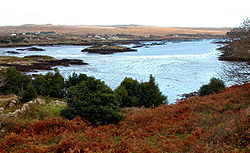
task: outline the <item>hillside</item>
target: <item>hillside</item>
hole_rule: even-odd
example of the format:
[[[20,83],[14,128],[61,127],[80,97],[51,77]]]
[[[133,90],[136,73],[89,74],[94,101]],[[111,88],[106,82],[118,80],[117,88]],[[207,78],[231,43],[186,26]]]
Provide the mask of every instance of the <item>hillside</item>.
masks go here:
[[[131,25],[109,26],[77,26],[55,25],[23,25],[21,26],[0,26],[0,47],[25,47],[37,45],[39,46],[50,45],[80,45],[84,46],[97,45],[109,45],[113,43],[125,44],[136,43],[143,41],[158,41],[165,40],[188,39],[217,39],[224,38],[225,34],[229,31],[229,28],[191,28],[169,27],[159,27],[141,26]]]
[[[126,34],[130,34],[136,36],[154,35],[159,36],[164,36],[170,34],[199,34],[220,35],[225,35],[229,30],[229,28],[195,28],[173,27],[161,27],[139,26],[123,26],[125,25],[117,26],[77,26],[55,25],[22,25],[20,26],[0,26],[0,32],[8,32],[6,31],[13,32],[33,32],[50,31],[54,31],[60,34],[65,33],[78,34],[85,35],[89,34],[102,35],[107,35]]]
[[[112,125],[93,127],[87,122],[79,118],[70,121],[59,117],[55,117],[29,122],[21,118],[8,121],[2,117],[1,120],[1,127],[8,126],[13,128],[6,133],[1,135],[0,146],[3,152],[96,152],[188,152],[249,152],[249,113],[250,91],[250,84],[245,84],[240,86],[236,85],[228,88],[220,93],[201,97],[195,97],[175,104],[167,105],[163,105],[159,107],[146,109],[147,108],[125,108],[123,112],[125,116],[124,120],[117,125]]]

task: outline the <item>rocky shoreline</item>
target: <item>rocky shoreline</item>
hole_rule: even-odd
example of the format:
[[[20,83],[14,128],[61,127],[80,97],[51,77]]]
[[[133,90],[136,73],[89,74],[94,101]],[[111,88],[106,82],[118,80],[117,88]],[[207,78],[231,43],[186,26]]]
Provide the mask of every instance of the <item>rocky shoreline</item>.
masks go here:
[[[18,62],[15,61],[6,63],[0,63],[0,67],[11,68],[9,67],[15,68],[20,71],[23,72],[36,72],[39,70],[53,70],[53,67],[58,66],[63,66],[68,67],[71,65],[87,65],[89,64],[82,61],[83,60],[75,59],[68,59],[56,60],[58,59],[48,60],[38,59],[33,61],[32,63],[28,63],[22,62],[22,59],[25,61],[25,57],[23,58],[20,58]]]
[[[237,56],[234,55],[234,50],[235,48],[229,43],[226,44],[226,45],[217,49],[217,50],[221,51],[222,54],[217,58],[222,61],[238,62],[248,62],[246,63],[250,64],[250,58],[247,56],[243,57]]]
[[[170,41],[168,42],[175,41],[185,41],[192,40],[207,39],[205,38],[174,38],[162,39],[158,38],[160,39],[138,39],[124,40],[120,40],[102,41],[95,41],[77,42],[67,42],[49,43],[30,43],[24,44],[26,43],[16,44],[2,44],[1,43],[0,48],[19,47],[24,47],[41,46],[51,46],[64,45],[81,46],[94,46],[107,45],[124,44],[136,44],[140,45],[141,42],[158,41]],[[210,39],[209,37],[208,39]]]

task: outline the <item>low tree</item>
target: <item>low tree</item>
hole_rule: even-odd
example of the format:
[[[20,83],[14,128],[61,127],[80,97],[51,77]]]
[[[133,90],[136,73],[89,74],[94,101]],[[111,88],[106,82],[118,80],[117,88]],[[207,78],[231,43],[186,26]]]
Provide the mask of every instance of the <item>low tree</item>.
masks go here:
[[[94,125],[101,125],[110,124],[114,123],[115,124],[119,122],[123,117],[119,107],[120,106],[120,102],[118,96],[115,94],[113,92],[105,83],[92,77],[87,77],[87,79],[82,81],[81,83],[75,86],[68,88],[67,93],[67,108],[61,111],[61,115],[69,119],[73,119],[74,117],[79,116],[84,118],[91,122]]]
[[[22,99],[22,102],[26,102],[34,100],[38,96],[36,90],[33,85],[31,80],[30,82],[27,86],[27,88],[24,92]]]
[[[79,74],[79,75],[74,72],[73,74],[69,76],[67,80],[65,82],[66,89],[67,88],[74,86],[75,86],[81,83],[83,81],[88,79],[86,78],[88,78],[86,74]]]
[[[121,84],[115,91],[121,98],[121,107],[130,107],[137,106],[135,107],[143,106],[140,103],[140,98],[142,93],[141,89],[140,84],[138,81],[134,80],[131,78],[125,78],[121,83]]]
[[[203,96],[208,95],[213,93],[217,93],[222,90],[225,89],[225,85],[223,81],[217,78],[213,78],[215,77],[211,78],[209,83],[205,85],[201,86],[198,92],[200,96]]]
[[[34,85],[39,95],[48,96],[52,97],[63,98],[65,95],[65,87],[64,78],[59,72],[56,68],[54,71],[54,73],[50,72],[45,75],[40,75],[36,77],[35,77],[34,81]]]
[[[33,82],[33,84],[36,90],[38,95],[48,96],[48,92],[46,88],[47,84],[46,86],[46,80],[44,75],[39,75],[37,76],[36,76]]]
[[[226,33],[228,34],[226,34],[231,40],[232,41],[243,39],[245,39],[249,37],[250,29],[250,17],[249,17],[245,19],[244,19],[242,23],[240,24],[241,25],[230,30],[231,31]]]
[[[26,91],[27,86],[31,80],[29,77],[23,74],[19,71],[13,68],[10,68],[9,70],[8,68],[6,72],[1,72],[1,81],[0,92],[3,94],[8,94],[12,93],[21,96],[23,93],[25,89]]]
[[[224,65],[223,64],[222,70],[219,75],[220,75],[220,78],[224,81],[233,84],[239,84],[249,83],[250,81],[250,67],[247,63],[241,62],[242,63],[235,62],[233,63],[228,63]]]
[[[250,47],[249,43],[250,45],[250,17],[243,21],[239,27],[234,28],[229,32],[227,33],[228,43],[227,45],[222,47],[221,49],[224,51],[222,55],[221,59],[224,59],[232,61],[241,61],[248,62],[249,65],[250,56],[250,52],[249,51]]]
[[[124,107],[139,107],[144,106],[145,108],[157,106],[166,102],[167,97],[163,95],[160,91],[158,86],[155,82],[155,78],[151,75],[150,76],[149,82],[145,82],[139,83],[138,81],[134,80],[131,78],[125,78],[121,84],[115,91],[121,98],[121,106]]]
[[[227,45],[222,47],[222,51],[223,51],[222,55],[220,59],[228,61],[237,61],[235,62],[225,64],[222,68],[222,72],[220,73],[220,77],[226,82],[241,84],[249,82],[250,64],[250,51],[249,53],[250,47],[250,17],[244,20],[239,27],[234,28],[229,32],[227,34],[229,40]]]
[[[155,82],[155,78],[151,75],[150,76],[149,82],[145,82],[141,83],[142,96],[141,94],[140,99],[140,101],[141,105],[145,106],[147,108],[153,106],[158,106],[166,102],[167,97],[162,94],[162,91],[161,93],[158,86]]]

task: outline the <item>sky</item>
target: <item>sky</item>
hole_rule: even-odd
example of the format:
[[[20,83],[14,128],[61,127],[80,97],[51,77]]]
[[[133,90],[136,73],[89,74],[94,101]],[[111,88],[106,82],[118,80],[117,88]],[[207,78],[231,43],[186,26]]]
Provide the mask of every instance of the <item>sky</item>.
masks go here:
[[[1,0],[0,5],[0,26],[12,25],[35,24],[73,25],[113,25],[130,24],[154,26],[173,27],[234,27],[239,26],[242,21],[248,17],[250,17],[250,0]]]

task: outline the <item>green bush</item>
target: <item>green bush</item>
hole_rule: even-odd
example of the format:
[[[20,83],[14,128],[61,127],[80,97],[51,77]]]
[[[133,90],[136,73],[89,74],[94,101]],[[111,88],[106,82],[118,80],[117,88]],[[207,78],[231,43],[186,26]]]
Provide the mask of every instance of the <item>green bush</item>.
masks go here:
[[[126,107],[141,106],[140,101],[140,97],[142,93],[141,89],[140,84],[138,81],[134,80],[131,78],[125,78],[121,83],[121,84],[115,91],[121,98],[121,107]]]
[[[34,80],[34,85],[36,89],[38,94],[40,95],[53,97],[62,98],[65,96],[65,85],[63,76],[61,75],[57,69],[55,69],[54,73],[52,73],[50,72],[45,75],[41,75],[37,76]]]
[[[84,118],[91,122],[94,125],[101,125],[110,124],[114,123],[115,124],[119,122],[123,117],[122,112],[121,114],[119,106],[120,102],[118,96],[115,94],[113,92],[105,83],[92,77],[88,77],[79,84],[75,86],[73,86],[67,89],[67,108],[61,111],[61,115],[69,119],[73,119],[74,117],[79,116]]]
[[[222,90],[225,89],[225,85],[223,81],[219,79],[212,77],[214,78],[211,78],[209,83],[206,85],[201,86],[198,92],[200,96],[203,96],[208,95],[213,93],[217,93]]]
[[[155,82],[155,78],[151,75],[150,74],[150,78],[149,82],[145,82],[141,83],[142,96],[141,94],[140,99],[140,103],[147,108],[153,106],[158,106],[166,102],[167,97],[163,95],[162,94],[160,91],[158,86]]]
[[[166,102],[167,97],[163,95],[162,94],[159,90],[159,88],[155,81],[154,77],[151,74],[149,82],[145,82],[139,83],[138,81],[134,80],[131,78],[126,78],[122,81],[121,85],[114,91],[120,96],[121,100],[121,106],[124,107],[138,107],[145,106],[146,108],[154,106],[157,106]]]
[[[80,83],[85,80],[86,81],[88,77],[86,76],[88,75],[82,74],[77,75],[75,72],[71,75],[73,76],[69,76],[69,77],[65,82],[65,84],[66,88],[67,88],[78,85]]]
[[[34,100],[38,96],[36,90],[33,85],[31,80],[30,82],[27,86],[27,88],[24,92],[22,99],[23,102],[26,102]]]
[[[9,69],[6,70],[8,71],[0,73],[1,77],[1,84],[2,84],[0,88],[0,92],[3,94],[10,94],[12,93],[18,95],[22,95],[23,93],[27,88],[27,86],[31,80],[29,77],[23,74],[19,71],[15,69],[11,68]]]

